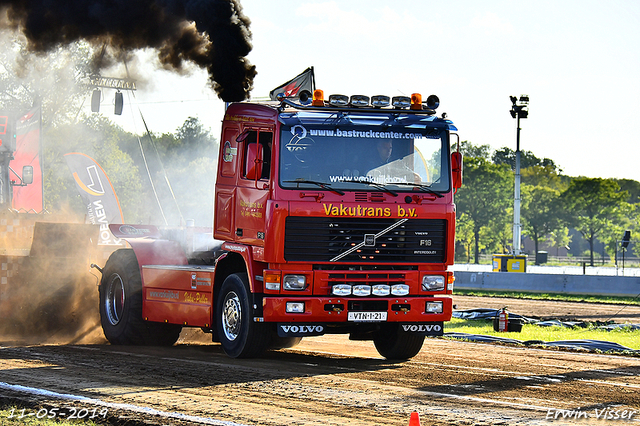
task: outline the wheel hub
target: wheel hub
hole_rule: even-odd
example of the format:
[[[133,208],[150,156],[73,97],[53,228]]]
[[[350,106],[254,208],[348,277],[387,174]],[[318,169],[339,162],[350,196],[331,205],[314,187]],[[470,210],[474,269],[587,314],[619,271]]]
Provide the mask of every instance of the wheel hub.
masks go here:
[[[236,339],[240,333],[242,322],[242,309],[239,297],[235,292],[229,292],[226,296],[224,300],[222,314],[222,326],[224,334],[229,341],[232,341]]]
[[[121,321],[124,309],[125,297],[124,285],[121,277],[117,274],[113,274],[110,278],[106,289],[105,306],[105,312],[108,320],[111,325],[115,326]]]

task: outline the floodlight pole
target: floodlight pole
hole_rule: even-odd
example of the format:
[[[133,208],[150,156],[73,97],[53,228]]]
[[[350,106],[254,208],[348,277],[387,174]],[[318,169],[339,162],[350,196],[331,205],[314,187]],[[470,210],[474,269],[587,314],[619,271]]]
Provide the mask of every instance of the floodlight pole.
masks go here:
[[[521,203],[520,186],[521,182],[520,163],[521,158],[520,145],[520,114],[517,114],[517,127],[516,146],[515,157],[516,161],[515,168],[515,179],[514,202],[514,214],[513,237],[513,254],[517,255],[521,254],[521,235],[520,212]]]
[[[521,255],[521,234],[520,211],[521,204],[520,187],[521,176],[520,171],[520,162],[521,158],[520,145],[520,118],[528,118],[528,110],[527,106],[530,98],[526,95],[521,95],[519,101],[515,96],[511,96],[510,98],[513,104],[510,113],[512,117],[516,119],[517,124],[516,145],[516,149],[515,153],[516,159],[514,202],[513,246],[513,255]]]

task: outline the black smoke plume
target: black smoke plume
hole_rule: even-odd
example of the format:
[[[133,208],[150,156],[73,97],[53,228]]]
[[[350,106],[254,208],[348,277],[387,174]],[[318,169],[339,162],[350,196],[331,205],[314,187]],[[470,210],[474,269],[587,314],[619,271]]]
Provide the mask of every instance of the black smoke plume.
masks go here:
[[[8,20],[0,20],[0,26],[8,26],[12,29],[21,31],[26,37],[30,51],[43,53],[79,40],[85,40],[97,46],[108,46],[114,52],[111,59],[117,59],[136,49],[153,48],[158,50],[160,61],[164,67],[181,71],[185,62],[191,62],[208,71],[211,85],[223,101],[240,101],[248,98],[256,71],[246,58],[251,49],[250,21],[243,13],[238,0],[0,0],[0,11]],[[97,49],[99,53],[93,61],[97,69],[108,65],[104,55],[105,49]]]

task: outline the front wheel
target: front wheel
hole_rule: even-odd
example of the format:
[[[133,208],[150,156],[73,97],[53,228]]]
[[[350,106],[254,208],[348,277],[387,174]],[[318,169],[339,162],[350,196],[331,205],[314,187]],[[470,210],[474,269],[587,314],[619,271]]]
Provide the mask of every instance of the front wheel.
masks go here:
[[[425,337],[420,335],[404,332],[399,325],[393,324],[389,324],[381,329],[374,338],[374,344],[379,354],[387,359],[394,360],[406,360],[411,358],[418,354],[422,347]]]
[[[265,323],[254,322],[251,311],[248,277],[246,273],[237,273],[229,276],[224,280],[216,302],[216,331],[224,352],[232,358],[248,358],[258,356],[268,348],[271,335]]]

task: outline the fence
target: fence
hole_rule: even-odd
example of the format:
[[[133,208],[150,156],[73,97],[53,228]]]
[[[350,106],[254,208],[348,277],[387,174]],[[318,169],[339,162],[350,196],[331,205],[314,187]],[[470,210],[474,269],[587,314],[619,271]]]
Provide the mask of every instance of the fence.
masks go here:
[[[569,275],[526,273],[455,271],[455,288],[465,290],[516,291],[539,293],[559,293],[589,295],[635,297],[640,295],[640,276],[619,276]]]
[[[577,257],[573,256],[553,256],[548,253],[547,261],[541,265],[564,266],[577,266],[581,267],[585,264],[589,268],[590,262],[590,258],[587,256],[581,256]],[[600,254],[594,254],[594,267],[615,267],[615,260],[608,257],[603,258]],[[640,268],[640,258],[625,256],[624,261],[624,268]],[[492,264],[493,255],[485,254],[479,254],[479,260],[480,264]],[[536,257],[532,254],[527,254],[527,267],[535,265]],[[617,264],[619,269],[621,269],[623,265],[623,260],[621,255],[619,252]],[[467,262],[460,261],[460,263],[465,263]]]

